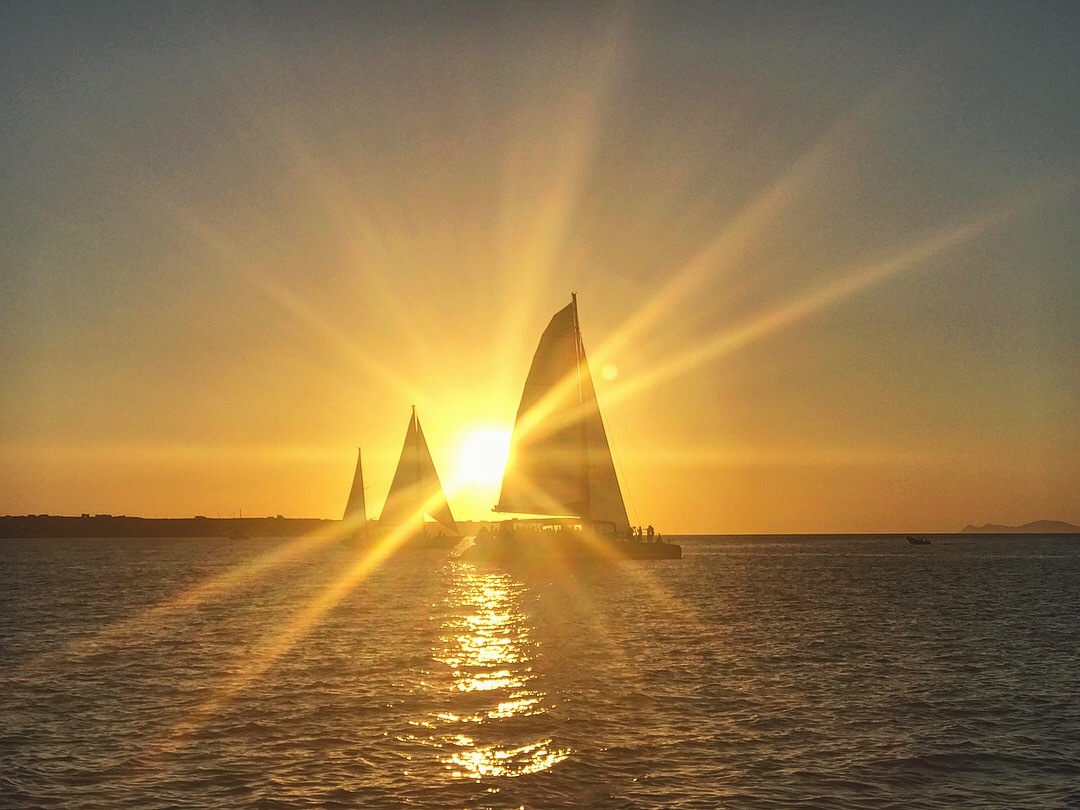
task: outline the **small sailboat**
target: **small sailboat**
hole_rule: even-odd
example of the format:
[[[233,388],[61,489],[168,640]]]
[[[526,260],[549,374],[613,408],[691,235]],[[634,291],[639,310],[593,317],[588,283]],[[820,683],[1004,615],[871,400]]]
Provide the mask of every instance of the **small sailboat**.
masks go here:
[[[503,561],[540,561],[561,558],[570,560],[616,558],[645,559],[672,559],[681,557],[681,547],[649,534],[647,539],[631,529],[581,337],[575,293],[570,304],[555,314],[541,337],[527,376],[511,439],[511,448],[495,512],[544,516],[541,520],[505,520],[477,536],[475,543],[461,554],[464,559]]]
[[[425,547],[448,548],[460,541],[459,532],[446,499],[414,406],[400,457],[383,510],[378,521],[381,534],[397,533],[405,538],[405,544],[414,548]],[[439,527],[435,532],[427,532],[425,515],[432,517]]]
[[[368,523],[362,465],[362,455],[359,446],[354,476],[342,520],[342,525],[345,533],[342,542],[347,545],[352,546],[363,544],[367,538]]]

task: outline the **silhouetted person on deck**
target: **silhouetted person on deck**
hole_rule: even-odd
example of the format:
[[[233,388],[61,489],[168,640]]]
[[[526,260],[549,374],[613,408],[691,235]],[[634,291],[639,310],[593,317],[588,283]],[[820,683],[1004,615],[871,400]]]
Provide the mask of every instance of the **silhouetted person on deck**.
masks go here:
[[[649,540],[652,541],[654,537],[654,527],[650,524],[647,528],[647,535]]]

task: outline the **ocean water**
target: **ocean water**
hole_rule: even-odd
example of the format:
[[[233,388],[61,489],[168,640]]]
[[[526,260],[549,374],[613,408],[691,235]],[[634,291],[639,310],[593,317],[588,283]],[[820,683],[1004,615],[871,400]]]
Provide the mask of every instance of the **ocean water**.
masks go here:
[[[949,536],[923,548],[882,537],[687,538],[682,561],[623,564],[556,577],[477,569],[434,553],[416,553],[375,564],[333,542],[305,540],[4,540],[0,548],[0,808],[346,808],[358,807],[536,808],[1080,808],[1080,537]]]

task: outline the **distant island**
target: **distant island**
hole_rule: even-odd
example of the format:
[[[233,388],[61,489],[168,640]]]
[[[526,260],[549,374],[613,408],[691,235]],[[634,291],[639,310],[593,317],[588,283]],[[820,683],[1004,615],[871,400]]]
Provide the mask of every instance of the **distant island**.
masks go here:
[[[981,534],[1000,533],[1040,533],[1069,534],[1080,533],[1080,526],[1062,521],[1041,520],[1024,524],[1020,526],[1008,526],[992,524],[988,524],[981,526],[967,525],[961,533],[977,533]]]

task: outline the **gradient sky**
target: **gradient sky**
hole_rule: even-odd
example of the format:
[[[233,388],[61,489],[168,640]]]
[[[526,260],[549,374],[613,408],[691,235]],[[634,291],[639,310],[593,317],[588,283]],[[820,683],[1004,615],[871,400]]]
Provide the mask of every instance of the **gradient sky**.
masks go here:
[[[509,429],[537,338],[552,314],[578,292],[583,331],[632,521],[670,532],[957,531],[969,522],[1080,521],[1080,11],[1076,3],[823,4],[65,3],[34,2],[0,7],[0,513],[341,517],[358,445],[363,445],[370,513],[380,511],[414,403],[444,482],[455,477],[460,446],[477,429]],[[498,482],[460,484],[448,495],[458,518],[487,518]]]

